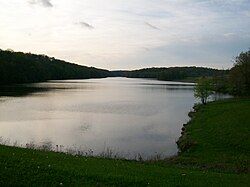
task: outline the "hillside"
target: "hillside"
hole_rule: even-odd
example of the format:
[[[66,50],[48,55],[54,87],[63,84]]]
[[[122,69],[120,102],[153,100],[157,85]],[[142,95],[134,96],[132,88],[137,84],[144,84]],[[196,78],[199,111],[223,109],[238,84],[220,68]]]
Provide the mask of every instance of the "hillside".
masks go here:
[[[177,80],[189,80],[194,81],[198,78],[203,76],[208,77],[220,77],[228,75],[229,71],[227,70],[221,70],[209,68],[191,66],[193,67],[171,67],[167,68],[163,67],[161,68],[148,68],[130,71],[114,71],[113,74],[118,76],[122,76],[132,78],[154,78],[154,79],[170,81]]]
[[[43,55],[37,55],[29,53],[16,52],[10,51],[0,50],[0,84],[21,83],[26,83],[39,82],[48,80],[71,79],[76,79],[99,78],[103,78],[109,76],[110,72],[107,70],[99,69],[92,67],[81,66],[76,64],[74,64]]]
[[[147,68],[138,70],[126,71],[109,71],[107,70],[84,66],[67,62],[44,55],[39,55],[28,53],[10,51],[10,50],[0,50],[0,84],[22,83],[26,83],[39,82],[50,80],[77,79],[97,78],[114,77],[142,78],[151,78],[161,80],[173,81],[177,80],[182,81],[188,81],[193,82],[200,77],[204,76],[207,77],[224,77],[228,75],[229,71],[202,67],[173,67],[151,68]]]

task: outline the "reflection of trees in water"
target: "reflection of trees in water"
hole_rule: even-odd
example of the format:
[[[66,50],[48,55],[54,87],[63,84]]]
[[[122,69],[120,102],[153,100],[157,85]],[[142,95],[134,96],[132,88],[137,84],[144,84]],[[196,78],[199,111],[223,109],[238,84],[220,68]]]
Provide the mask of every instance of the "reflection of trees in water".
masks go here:
[[[143,87],[143,89],[156,90],[167,90],[171,91],[178,90],[184,90],[182,91],[188,90],[192,91],[194,88],[194,86],[189,86],[191,85],[186,86],[172,85],[173,86],[165,85],[156,85],[152,86],[147,86]]]
[[[6,99],[2,98],[1,97],[0,95],[0,103],[4,102]]]
[[[0,102],[1,100],[1,96],[19,97],[41,92],[46,92],[54,90],[64,90],[75,89],[79,88],[77,86],[73,86],[70,84],[62,84],[64,85],[49,83],[41,83],[37,84],[22,84],[4,85],[0,85]],[[81,88],[82,90],[82,87]]]
[[[0,96],[10,96],[14,97],[25,96],[33,93],[49,91],[49,89],[47,88],[31,86],[32,85],[10,85],[8,86],[1,86],[0,92]]]

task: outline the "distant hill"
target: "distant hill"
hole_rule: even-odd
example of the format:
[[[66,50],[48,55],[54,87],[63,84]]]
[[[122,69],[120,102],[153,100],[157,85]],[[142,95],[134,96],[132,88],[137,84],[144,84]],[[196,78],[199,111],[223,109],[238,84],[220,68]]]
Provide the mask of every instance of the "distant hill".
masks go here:
[[[56,59],[52,57],[49,57],[45,55],[37,55],[29,53],[16,52],[8,50],[0,50],[0,84],[21,83],[26,83],[39,82],[48,80],[71,79],[77,79],[98,78],[102,78],[110,76],[110,71],[91,67],[82,66],[75,64]]]
[[[198,78],[203,76],[208,77],[223,77],[228,75],[229,70],[221,70],[209,68],[201,67],[176,67],[148,68],[136,70],[128,71],[112,71],[79,65],[67,62],[44,55],[39,55],[28,53],[19,52],[15,52],[10,50],[0,50],[0,84],[24,83],[28,83],[39,82],[50,80],[77,79],[99,78],[112,77],[144,78],[151,78],[161,80],[165,80],[172,81],[176,80],[185,81],[194,81]]]
[[[166,67],[158,68],[148,68],[130,71],[113,71],[113,76],[120,76],[132,78],[152,78],[160,80],[165,80],[169,81],[178,80],[189,80],[193,81],[198,78],[203,76],[208,77],[217,77],[224,76],[228,75],[229,71],[230,70],[221,70],[209,68],[191,66],[193,67],[174,67],[164,68]]]

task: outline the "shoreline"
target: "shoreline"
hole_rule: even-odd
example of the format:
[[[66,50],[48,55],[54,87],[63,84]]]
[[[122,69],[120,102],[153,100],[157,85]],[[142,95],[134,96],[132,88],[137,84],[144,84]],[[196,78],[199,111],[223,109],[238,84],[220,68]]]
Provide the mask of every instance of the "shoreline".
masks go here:
[[[178,141],[186,145],[190,136],[195,143],[188,147],[185,151],[181,151],[177,156],[164,160],[140,161],[116,159],[79,156],[53,152],[4,146],[0,145],[0,185],[67,185],[104,186],[209,186],[247,186],[250,180],[249,173],[249,140],[248,136],[250,117],[248,114],[250,107],[250,98],[239,99],[237,98],[212,102],[204,106],[199,107],[189,114],[192,117],[182,130],[184,136],[188,137],[188,139],[181,137]]]
[[[193,119],[197,113],[197,112],[202,105],[200,104],[193,104],[195,105],[191,108],[194,110],[192,110],[188,113],[188,117],[190,118],[188,122],[183,124],[183,127],[181,129],[181,135],[177,141],[176,142],[178,149],[179,149],[178,154],[178,155],[182,153],[183,152],[187,151],[189,149],[193,146],[195,146],[196,142],[189,137],[186,128],[187,126],[191,125]]]

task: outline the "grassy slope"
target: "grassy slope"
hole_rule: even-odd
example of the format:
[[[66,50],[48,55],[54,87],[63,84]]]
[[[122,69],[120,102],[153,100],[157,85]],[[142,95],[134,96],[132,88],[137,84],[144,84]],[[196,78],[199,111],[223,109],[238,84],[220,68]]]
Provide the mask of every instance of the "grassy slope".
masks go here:
[[[187,126],[185,131],[188,135],[183,137],[183,144],[188,139],[194,141],[196,145],[183,153],[176,160],[181,163],[186,163],[203,167],[227,170],[233,172],[249,172],[250,144],[250,137],[249,139],[250,131],[250,99],[233,99],[235,100],[221,101],[210,103],[205,107],[198,108],[197,112]]]
[[[133,161],[114,160],[110,159],[92,158],[79,157],[67,155],[61,153],[45,152],[4,146],[0,146],[0,186],[5,185],[15,185],[19,184],[28,185],[47,185],[51,184],[58,185],[61,183],[64,185],[70,184],[90,186],[108,186],[112,185],[117,186],[154,186],[164,186],[168,185],[175,186],[246,186],[250,183],[249,175],[246,171],[249,167],[248,163],[249,151],[249,139],[247,135],[249,134],[250,115],[248,114],[250,110],[250,99],[243,99],[243,100],[212,103],[203,108],[199,109],[197,113],[188,126],[186,131],[189,135],[197,144],[189,150],[183,153],[170,163],[141,163]],[[204,166],[202,168],[195,166]]]

